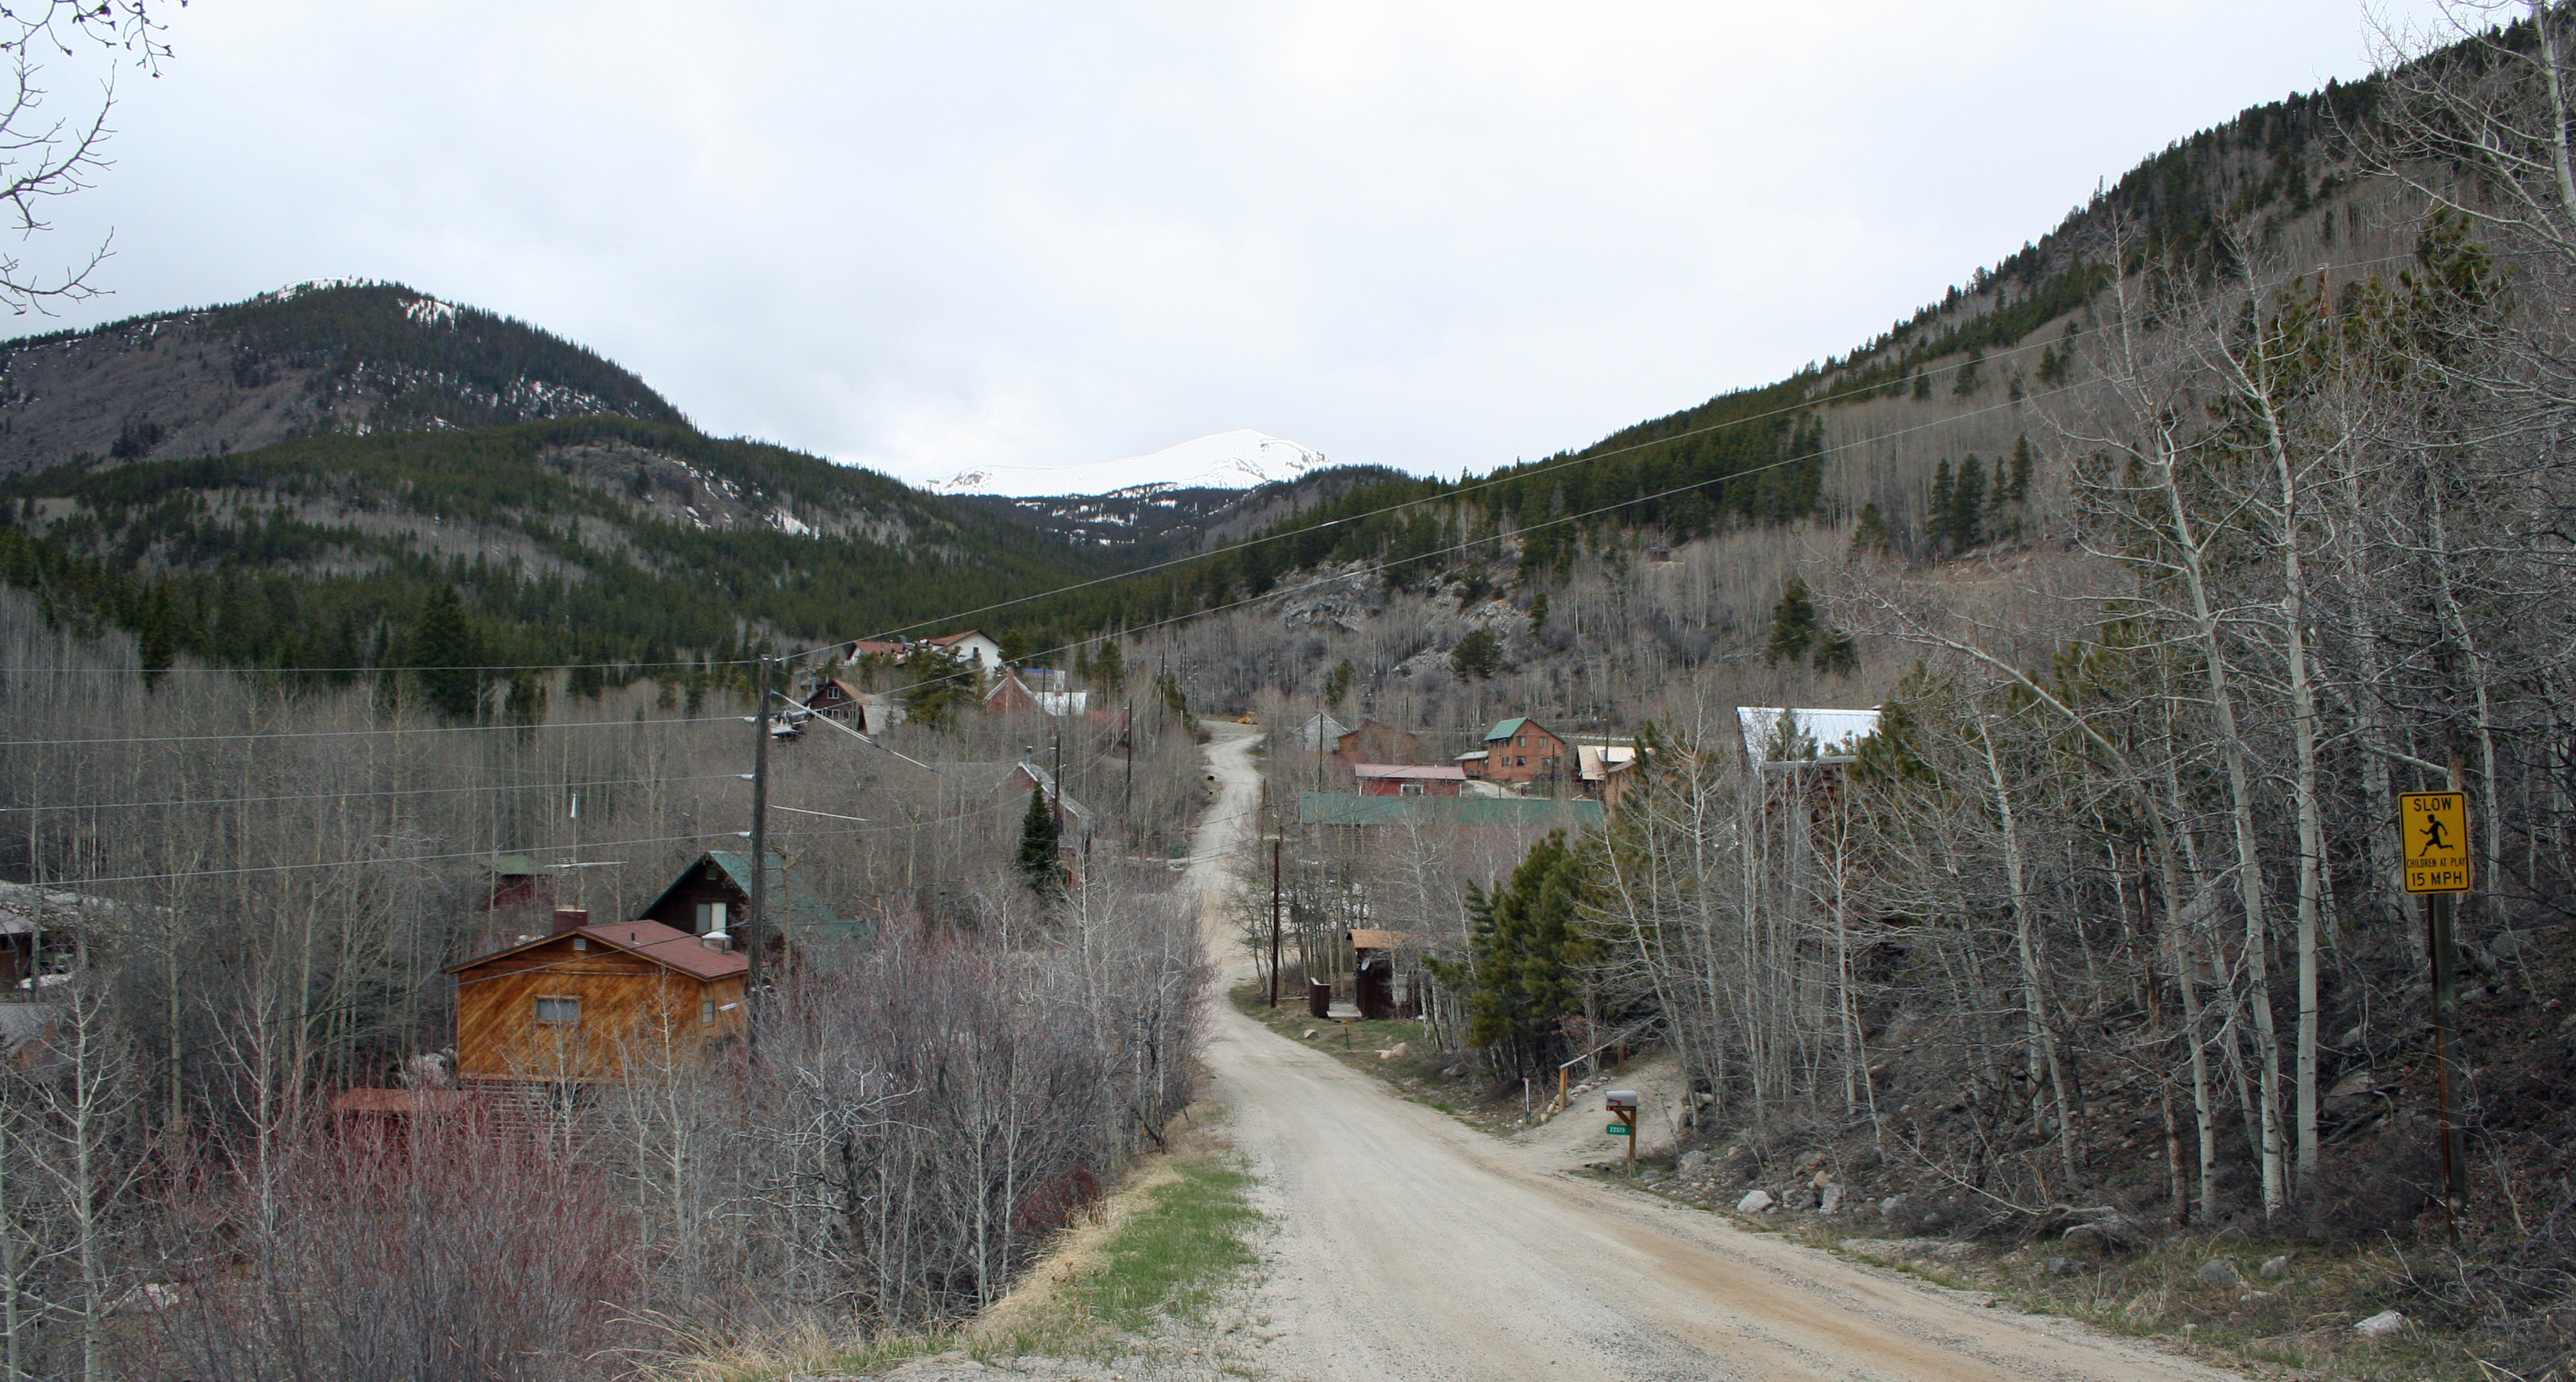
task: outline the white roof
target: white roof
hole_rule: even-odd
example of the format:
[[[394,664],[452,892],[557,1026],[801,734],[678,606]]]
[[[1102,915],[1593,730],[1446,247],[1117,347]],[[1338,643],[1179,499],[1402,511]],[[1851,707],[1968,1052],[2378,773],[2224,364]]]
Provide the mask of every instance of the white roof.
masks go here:
[[[1759,762],[1775,762],[1808,757],[1848,757],[1857,753],[1861,741],[1876,733],[1880,713],[1876,708],[1863,710],[1739,706],[1738,711],[1740,729],[1748,756]],[[1784,714],[1788,716],[1798,739],[1812,745],[1812,752],[1782,753],[1782,723]]]

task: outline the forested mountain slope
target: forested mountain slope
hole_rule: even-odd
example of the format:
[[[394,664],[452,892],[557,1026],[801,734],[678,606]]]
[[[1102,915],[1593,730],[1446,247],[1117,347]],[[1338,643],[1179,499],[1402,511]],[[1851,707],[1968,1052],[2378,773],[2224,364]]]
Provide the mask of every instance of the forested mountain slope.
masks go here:
[[[472,428],[596,414],[683,425],[681,414],[633,374],[579,346],[518,321],[389,283],[327,282],[295,286],[226,306],[150,314],[93,328],[0,342],[0,473],[37,471],[57,465],[223,454],[304,436]]]

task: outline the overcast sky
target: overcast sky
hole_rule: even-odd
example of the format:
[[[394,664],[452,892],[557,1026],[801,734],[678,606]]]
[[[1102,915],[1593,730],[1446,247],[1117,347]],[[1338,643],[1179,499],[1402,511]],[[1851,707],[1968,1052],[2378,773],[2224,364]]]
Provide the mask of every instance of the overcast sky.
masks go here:
[[[1598,5],[1326,3],[370,5],[336,0],[202,0],[175,15],[164,75],[122,78],[114,166],[26,254],[41,263],[112,227],[111,297],[66,315],[70,325],[241,297],[317,276],[378,277],[529,320],[619,360],[713,433],[752,435],[919,480],[979,465],[1098,461],[1241,426],[1295,438],[1339,460],[1454,474],[1553,451],[1850,348],[2053,225],[2101,179],[2245,106],[2369,71],[2372,40],[2354,0]],[[50,76],[67,109],[93,78],[64,64]]]

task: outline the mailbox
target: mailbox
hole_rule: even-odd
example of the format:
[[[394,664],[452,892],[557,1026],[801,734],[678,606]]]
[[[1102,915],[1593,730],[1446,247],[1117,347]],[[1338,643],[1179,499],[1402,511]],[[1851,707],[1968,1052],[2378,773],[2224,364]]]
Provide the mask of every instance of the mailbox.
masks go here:
[[[1632,1090],[1611,1090],[1605,1094],[1605,1106],[1608,1111],[1615,1113],[1633,1113],[1639,1106],[1638,1094]]]

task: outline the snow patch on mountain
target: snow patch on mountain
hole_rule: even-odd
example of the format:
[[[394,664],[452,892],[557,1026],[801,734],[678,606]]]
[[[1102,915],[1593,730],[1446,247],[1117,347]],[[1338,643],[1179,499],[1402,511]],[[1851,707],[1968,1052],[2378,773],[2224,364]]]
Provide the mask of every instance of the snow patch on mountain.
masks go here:
[[[970,470],[924,486],[936,493],[959,495],[1048,496],[1192,488],[1247,490],[1268,483],[1292,479],[1329,463],[1323,454],[1299,443],[1247,428],[1197,438],[1153,453],[1110,460],[1050,466],[991,466]]]

